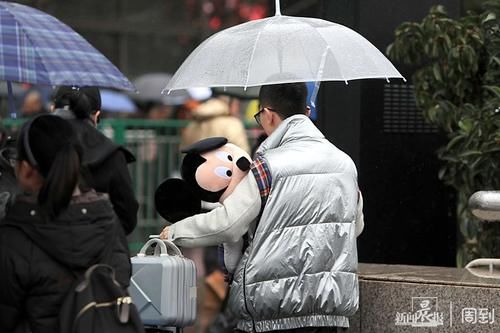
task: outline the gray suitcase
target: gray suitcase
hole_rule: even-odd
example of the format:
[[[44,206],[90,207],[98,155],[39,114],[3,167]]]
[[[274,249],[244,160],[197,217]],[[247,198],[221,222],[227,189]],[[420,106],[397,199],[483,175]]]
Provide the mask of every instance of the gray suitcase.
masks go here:
[[[183,257],[181,252],[177,246],[171,242],[155,238],[149,240],[135,257],[131,257],[132,267],[132,275],[129,290],[130,295],[139,312],[141,319],[145,325],[164,327],[169,326],[182,328],[193,324],[196,317],[196,269],[193,261]],[[156,247],[153,255],[146,255],[146,250],[155,243]]]

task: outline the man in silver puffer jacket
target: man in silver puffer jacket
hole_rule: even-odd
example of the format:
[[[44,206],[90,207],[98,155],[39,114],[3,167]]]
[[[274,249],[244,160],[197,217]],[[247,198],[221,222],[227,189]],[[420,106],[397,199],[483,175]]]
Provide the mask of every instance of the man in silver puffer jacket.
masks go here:
[[[356,242],[356,221],[362,214],[359,209],[360,196],[358,191],[356,167],[350,157],[330,143],[307,117],[306,97],[307,91],[304,83],[262,86],[259,98],[261,107],[256,119],[270,137],[259,148],[251,172],[220,207],[209,213],[191,217],[164,230],[162,235],[183,246],[203,246],[237,240],[248,231],[249,243],[237,268],[231,287],[228,305],[239,319],[238,329],[248,332],[332,332],[333,327],[349,327],[348,317],[354,314],[358,307],[357,253]]]

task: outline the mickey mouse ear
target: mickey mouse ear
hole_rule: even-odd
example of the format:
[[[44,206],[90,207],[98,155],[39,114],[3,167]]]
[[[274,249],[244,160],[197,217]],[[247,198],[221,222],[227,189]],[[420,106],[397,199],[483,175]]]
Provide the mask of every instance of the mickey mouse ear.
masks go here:
[[[159,215],[169,222],[174,223],[185,218],[192,216],[201,212],[201,201],[196,194],[189,189],[189,187],[185,181],[181,179],[167,179],[161,183],[155,192],[155,208]]]
[[[209,151],[217,149],[223,146],[228,142],[227,138],[221,137],[209,137],[211,138],[204,139],[197,142],[181,150],[182,153],[195,154],[202,154]]]

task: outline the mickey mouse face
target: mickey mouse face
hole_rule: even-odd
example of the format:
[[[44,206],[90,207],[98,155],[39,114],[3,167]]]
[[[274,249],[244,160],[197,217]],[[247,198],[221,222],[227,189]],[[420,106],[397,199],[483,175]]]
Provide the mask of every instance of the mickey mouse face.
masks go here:
[[[206,161],[199,165],[195,173],[195,178],[199,187],[209,192],[215,192],[222,193],[218,201],[223,202],[226,197],[233,191],[236,186],[247,173],[250,167],[250,158],[248,154],[240,148],[232,144],[227,144],[215,150],[210,151],[200,155]]]
[[[229,183],[226,189],[219,200],[222,203],[234,190],[234,189],[238,184],[247,174],[250,169],[251,161],[250,156],[243,150],[237,146],[229,143],[224,146],[221,149],[224,153],[229,152],[229,153],[225,158],[231,162],[232,168],[233,169],[229,170],[231,175]],[[220,153],[218,156],[224,158]],[[228,170],[223,170],[226,171],[226,176]]]
[[[211,192],[218,192],[228,187],[231,181],[234,172],[233,170],[235,165],[233,162],[234,160],[231,154],[232,152],[224,146],[216,150],[201,155],[206,161],[197,168],[195,176],[197,182],[200,187]]]
[[[214,173],[215,171],[216,176],[218,176],[225,179],[230,179],[232,175],[232,171],[231,169],[233,166],[233,162],[232,164],[233,158],[230,152],[229,152],[222,150],[223,151],[216,152],[215,155],[218,160],[224,163],[230,163],[230,168],[224,166],[220,166],[216,168],[215,169]]]
[[[201,201],[212,202],[223,202],[233,191],[238,184],[247,174],[250,169],[251,160],[249,155],[242,149],[232,144],[227,143],[227,138],[215,137],[202,140],[186,148],[181,152],[186,153],[181,168],[182,179],[171,178],[162,182],[155,192],[155,205],[158,213],[168,221],[174,222],[201,212]]]

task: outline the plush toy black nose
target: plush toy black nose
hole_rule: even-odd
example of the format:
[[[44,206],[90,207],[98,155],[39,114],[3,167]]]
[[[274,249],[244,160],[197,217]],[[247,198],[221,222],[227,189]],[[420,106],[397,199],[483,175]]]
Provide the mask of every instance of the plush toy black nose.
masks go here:
[[[238,159],[236,163],[237,167],[242,171],[247,171],[250,169],[250,165],[251,163],[247,158],[243,157],[242,157]]]

